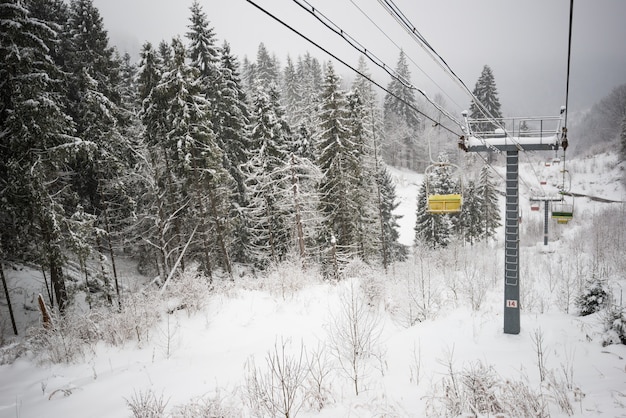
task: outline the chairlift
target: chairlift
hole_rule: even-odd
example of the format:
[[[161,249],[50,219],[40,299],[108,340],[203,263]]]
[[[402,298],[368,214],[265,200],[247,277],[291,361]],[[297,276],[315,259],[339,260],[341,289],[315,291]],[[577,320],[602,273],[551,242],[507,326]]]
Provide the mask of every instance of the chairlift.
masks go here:
[[[540,206],[539,203],[532,203],[531,206],[531,211],[538,211],[540,210]]]
[[[547,185],[547,180],[540,180],[540,185]]]
[[[442,194],[431,192],[430,175],[435,169],[446,166],[453,167],[457,173],[461,173],[459,167],[453,164],[445,162],[438,162],[428,166],[425,171],[425,176],[427,200],[427,212],[433,214],[452,214],[461,212],[462,204],[462,183],[460,177],[457,183],[457,189],[454,193]]]
[[[574,196],[566,196],[571,189],[571,177],[568,170],[564,169],[560,171],[563,175],[563,183],[562,183],[559,191],[562,196],[562,200],[553,204],[552,209],[552,218],[556,220],[560,224],[566,224],[573,219],[574,203]],[[566,176],[569,180],[569,185],[566,190]]]
[[[556,220],[558,224],[566,224],[573,219],[573,213],[574,205],[573,198],[567,202],[564,197],[564,201],[553,203],[552,208],[552,218]]]
[[[550,161],[546,161],[545,164],[546,167],[550,167],[551,166],[551,162]]]

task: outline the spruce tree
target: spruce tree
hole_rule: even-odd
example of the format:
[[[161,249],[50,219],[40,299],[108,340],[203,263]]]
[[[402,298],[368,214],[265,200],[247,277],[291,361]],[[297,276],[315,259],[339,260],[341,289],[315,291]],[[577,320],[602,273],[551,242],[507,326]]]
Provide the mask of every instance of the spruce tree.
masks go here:
[[[303,57],[298,57],[296,68],[296,75],[298,82],[296,89],[296,94],[299,99],[291,113],[293,113],[293,119],[292,123],[308,131],[312,136],[316,136],[318,124],[317,117],[319,105],[319,98],[321,90],[321,80],[322,74],[321,67],[317,59],[308,53]],[[312,154],[315,155],[314,147],[311,147]]]
[[[359,207],[358,188],[360,166],[358,147],[353,138],[348,117],[347,102],[345,94],[339,87],[340,78],[335,72],[333,66],[329,63],[326,68],[326,76],[321,100],[319,136],[317,142],[317,147],[319,151],[318,164],[322,172],[322,178],[319,185],[320,203],[320,210],[322,217],[322,226],[320,242],[323,248],[329,249],[336,246],[338,258],[344,261],[356,255],[358,238],[359,222]]]
[[[250,116],[247,102],[248,100],[241,81],[239,71],[239,65],[236,57],[231,53],[229,44],[224,42],[221,52],[220,70],[221,72],[219,94],[221,99],[216,102],[215,112],[215,118],[218,122],[214,127],[219,146],[223,152],[223,165],[235,182],[235,190],[232,197],[231,217],[234,221],[232,250],[234,261],[247,262],[249,258],[245,250],[248,246],[250,238],[247,234],[245,209],[248,205],[248,198],[245,183],[246,175],[242,168],[250,158],[251,145],[249,128]]]
[[[495,188],[495,184],[491,176],[490,167],[485,166],[481,169],[479,183],[477,191],[481,198],[480,197],[481,234],[481,239],[488,239],[494,236],[498,227],[501,226],[501,218],[497,192]]]
[[[470,107],[470,118],[474,119],[497,118],[502,118],[501,106],[499,100],[494,76],[490,67],[485,65],[477,82],[473,91],[473,94],[484,107],[484,109],[472,100]],[[487,121],[473,125],[479,132],[492,132],[498,126],[491,122]]]
[[[211,104],[203,94],[203,80],[197,68],[186,63],[186,50],[180,39],[176,38],[172,41],[173,58],[171,71],[164,73],[158,88],[159,93],[169,104],[166,110],[168,128],[165,144],[170,150],[169,156],[173,159],[173,170],[180,178],[181,194],[189,197],[189,219],[193,225],[197,225],[199,238],[196,247],[205,269],[211,271],[211,253],[217,254],[220,266],[230,275],[232,271],[230,256],[231,235],[228,215],[232,185],[232,179],[223,166],[222,152],[211,127]],[[191,226],[187,224],[187,231],[182,231],[186,237],[192,234]]]
[[[359,257],[367,262],[375,256],[380,255],[379,249],[381,244],[378,219],[379,211],[377,207],[376,166],[373,156],[371,125],[366,124],[369,118],[367,116],[368,111],[359,92],[353,91],[347,95],[347,117],[351,140],[355,147],[354,154],[356,162],[353,175],[356,180],[354,197],[358,210],[357,234],[355,242]]]
[[[407,167],[413,169],[423,168],[416,163],[418,158],[425,160],[425,148],[418,141],[422,123],[416,110],[418,106],[414,91],[402,82],[394,78],[387,87],[389,92],[384,99],[384,119],[385,137],[384,158],[390,165]],[[396,72],[403,81],[410,83],[411,76],[404,52],[401,51],[396,68]]]
[[[267,87],[279,85],[279,67],[276,58],[271,56],[263,43],[260,43],[258,49],[256,62],[255,83],[261,86]]]
[[[66,308],[68,298],[62,269],[66,261],[65,255],[69,216],[64,209],[71,204],[73,196],[70,188],[67,174],[72,172],[70,165],[80,154],[93,152],[91,145],[73,136],[71,118],[63,111],[61,73],[55,62],[50,47],[59,41],[58,25],[33,16],[19,1],[5,1],[0,4],[0,58],[3,64],[0,68],[0,122],[3,132],[3,144],[0,148],[0,199],[3,203],[0,210],[0,238],[3,243],[2,261],[9,260],[38,263],[49,270],[53,293],[61,312]]]
[[[463,203],[457,226],[464,241],[472,245],[476,242],[480,241],[484,236],[484,219],[481,212],[483,204],[483,197],[479,192],[475,180],[471,180],[463,187]]]
[[[285,173],[288,162],[290,134],[282,117],[282,111],[276,107],[278,102],[271,97],[278,92],[269,92],[259,86],[253,104],[251,137],[252,141],[251,160],[246,164],[247,176],[246,184],[250,201],[246,211],[249,224],[251,241],[249,250],[257,266],[266,267],[269,262],[277,263],[283,260],[289,249],[290,243],[290,233],[288,221],[289,214],[281,203],[286,191],[289,187],[289,178]]]
[[[378,204],[379,210],[379,217],[381,225],[381,232],[380,236],[381,244],[381,253],[383,265],[386,269],[393,261],[404,261],[407,256],[407,250],[406,246],[398,242],[399,236],[399,226],[398,221],[402,216],[395,213],[400,203],[397,198],[395,184],[391,175],[384,164],[381,164],[378,169],[376,181],[380,196]]]
[[[287,120],[290,126],[294,129],[297,127],[300,121],[298,117],[297,109],[301,98],[298,89],[298,77],[296,72],[296,68],[290,56],[287,56],[287,63],[283,71],[282,101],[285,107]]]

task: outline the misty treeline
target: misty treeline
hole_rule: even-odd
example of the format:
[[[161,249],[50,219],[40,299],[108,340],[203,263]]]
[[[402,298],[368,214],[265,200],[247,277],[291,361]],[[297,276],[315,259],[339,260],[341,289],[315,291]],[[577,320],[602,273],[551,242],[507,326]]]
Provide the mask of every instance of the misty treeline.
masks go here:
[[[618,152],[622,161],[626,159],[626,83],[616,87],[606,96],[588,110],[574,120],[572,130],[576,135],[573,150],[576,154],[589,155],[605,151]]]
[[[339,277],[342,266],[352,258],[385,267],[406,257],[407,249],[398,242],[395,186],[385,164],[422,170],[430,159],[425,137],[442,139],[437,127],[427,125],[415,109],[419,104],[412,90],[393,79],[381,105],[367,78],[358,76],[346,87],[331,62],[322,64],[308,53],[286,61],[284,66],[261,44],[255,61],[245,58],[241,65],[226,41],[220,45],[205,13],[197,2],[192,4],[186,33],[158,45],[144,44],[137,64],[111,47],[101,17],[91,0],[13,0],[0,3],[1,46],[0,91],[1,146],[0,171],[0,260],[4,266],[20,262],[41,267],[50,302],[62,311],[77,289],[86,290],[89,304],[96,293],[110,303],[121,303],[115,256],[123,254],[139,261],[139,268],[161,285],[194,261],[208,277],[232,278],[238,265],[256,272],[287,259],[297,259],[301,266],[317,265],[326,277]],[[467,237],[468,243],[490,235],[491,223],[485,223],[486,232],[467,231],[467,226],[445,220],[448,229],[434,245],[446,246],[451,231]],[[397,70],[402,77],[411,79],[405,55],[400,53]],[[416,240],[435,237],[416,226]],[[363,57],[358,64],[361,74],[370,74]],[[431,230],[435,223],[423,222]]]

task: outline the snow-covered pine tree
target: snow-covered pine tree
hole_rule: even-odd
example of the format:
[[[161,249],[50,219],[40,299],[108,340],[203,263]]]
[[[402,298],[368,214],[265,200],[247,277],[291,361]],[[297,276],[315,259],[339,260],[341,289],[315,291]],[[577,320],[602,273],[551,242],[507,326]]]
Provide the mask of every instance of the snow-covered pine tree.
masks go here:
[[[256,76],[256,63],[249,60],[247,56],[244,56],[242,63],[242,81],[244,89],[246,93],[249,98],[253,97],[255,92],[255,88],[254,88]]]
[[[182,196],[190,196],[188,218],[182,224],[181,233],[188,238],[197,225],[197,240],[191,249],[199,252],[204,268],[210,272],[212,268],[212,254],[217,255],[220,267],[230,275],[232,271],[230,258],[231,228],[228,215],[230,207],[230,192],[233,186],[231,177],[224,167],[222,153],[211,127],[211,104],[203,92],[204,80],[195,66],[186,63],[186,50],[180,39],[176,38],[172,41],[173,58],[171,71],[165,72],[157,89],[160,95],[168,99],[166,113],[169,130],[166,135],[166,143],[170,148],[169,156],[173,159],[174,172],[180,176]]]
[[[479,105],[473,101],[470,106],[470,118],[474,119],[495,118],[502,118],[501,105],[499,101],[497,88],[492,70],[488,65],[485,65],[472,93],[484,107],[483,110]],[[489,132],[494,130],[497,126],[491,122],[487,121],[476,125],[477,129],[482,132]]]
[[[484,166],[481,170],[477,192],[481,197],[480,201],[481,231],[482,229],[481,239],[488,239],[494,236],[497,228],[501,226],[501,220],[500,209],[498,199],[498,194],[490,171],[492,167],[488,166]]]
[[[388,85],[388,92],[384,99],[384,114],[385,142],[383,150],[383,156],[386,162],[393,166],[401,166],[417,170],[425,168],[417,163],[418,159],[426,161],[425,148],[418,145],[417,139],[423,125],[417,111],[418,105],[414,91],[402,82],[394,78]],[[405,53],[401,50],[395,71],[404,82],[410,83],[411,76]]]
[[[399,242],[399,227],[398,220],[402,217],[395,212],[400,203],[397,198],[395,183],[386,166],[382,161],[378,168],[376,179],[377,186],[380,194],[379,202],[379,214],[381,225],[381,252],[383,265],[386,269],[393,261],[404,261],[407,256],[407,247]]]
[[[134,151],[139,135],[140,127],[136,119],[136,101],[134,81],[134,68],[128,55],[125,62],[108,43],[108,36],[98,10],[91,0],[76,0],[70,3],[66,32],[62,43],[65,72],[69,74],[67,82],[67,107],[76,124],[77,135],[95,143],[96,149],[92,155],[85,155],[73,165],[78,174],[74,180],[74,186],[86,213],[97,216],[93,233],[108,231],[104,234],[99,233],[95,243],[94,253],[101,261],[105,257],[95,253],[106,250],[114,263],[111,239],[122,234],[121,228],[128,226],[134,207],[134,191],[129,183],[134,181],[128,171],[137,163],[137,156]],[[109,278],[101,274],[102,278],[108,282]],[[105,293],[107,300],[111,301],[110,295]]]
[[[586,281],[581,290],[580,294],[576,297],[575,304],[581,317],[595,313],[608,306],[610,302],[610,299],[606,280],[600,279],[594,275],[592,278]]]
[[[168,68],[172,65],[171,61],[173,56],[172,48],[169,42],[162,40],[158,46],[158,55],[163,69]]]
[[[215,83],[220,74],[218,66],[219,58],[219,49],[216,45],[216,42],[214,30],[210,27],[208,19],[197,0],[194,0],[190,8],[191,13],[190,22],[186,36],[189,40],[189,45],[187,48],[188,54],[191,61],[191,65],[199,70],[199,76],[203,78],[208,78],[211,83]],[[206,87],[211,87],[208,83]]]
[[[286,110],[286,117],[287,121],[294,131],[299,123],[296,110],[301,100],[298,89],[298,79],[295,66],[291,57],[288,54],[286,66],[283,71],[282,81],[282,102]]]
[[[154,264],[162,280],[166,279],[175,261],[177,239],[173,236],[179,229],[177,225],[180,206],[178,202],[185,202],[179,195],[176,177],[172,165],[174,160],[170,157],[171,147],[167,145],[167,135],[170,129],[167,118],[169,99],[160,85],[164,73],[171,70],[172,58],[171,47],[162,42],[157,52],[150,43],[145,43],[142,48],[138,77],[138,88],[141,105],[140,117],[143,125],[143,143],[137,151],[145,156],[143,163],[138,165],[139,173],[138,177],[143,179],[137,198],[138,206],[137,214],[140,219],[135,235],[144,237],[135,244],[139,247],[142,268],[146,270],[149,265]],[[151,254],[155,254],[155,263],[149,261],[153,258]]]
[[[268,88],[273,85],[277,87],[280,85],[279,79],[280,75],[279,66],[275,57],[271,56],[264,44],[260,42],[257,53],[255,77],[255,83],[261,86]]]
[[[296,66],[296,75],[298,82],[296,86],[296,94],[299,99],[292,111],[293,115],[293,125],[298,126],[299,131],[304,134],[305,130],[312,137],[316,136],[318,124],[317,118],[319,103],[319,97],[321,90],[321,80],[322,74],[321,67],[318,60],[307,52],[304,57],[299,55]],[[308,148],[310,155],[315,155],[315,147],[312,146]]]
[[[245,212],[248,203],[248,199],[245,184],[245,174],[242,167],[249,160],[251,143],[249,130],[250,116],[247,104],[248,100],[241,81],[239,71],[239,65],[236,57],[232,54],[228,43],[224,42],[221,52],[220,69],[221,73],[220,82],[220,100],[216,101],[215,118],[218,122],[214,127],[218,143],[223,152],[223,166],[228,170],[236,185],[232,198],[231,218],[234,222],[233,231],[232,257],[235,261],[246,262],[250,259],[245,252],[250,239],[247,235]]]
[[[483,204],[483,197],[479,192],[475,180],[471,180],[463,187],[463,203],[460,215],[458,219],[457,227],[461,235],[463,240],[471,245],[481,240],[484,236],[484,219],[481,212],[481,208]]]
[[[252,146],[251,159],[245,167],[247,173],[246,186],[249,193],[249,204],[246,211],[251,240],[249,251],[258,267],[265,267],[270,263],[277,263],[283,260],[290,247],[290,231],[288,221],[289,213],[280,202],[290,188],[289,175],[284,171],[289,161],[290,135],[286,122],[282,117],[282,111],[277,108],[278,101],[271,96],[278,96],[275,86],[268,91],[259,86],[255,95],[252,113],[252,128],[251,132]]]
[[[46,21],[43,14],[38,18],[33,17],[21,1],[5,1],[0,4],[0,70],[0,122],[4,147],[0,147],[0,199],[3,203],[0,210],[0,238],[3,243],[3,258],[24,262],[34,262],[49,270],[53,293],[61,312],[66,306],[68,300],[62,268],[66,262],[65,255],[68,215],[65,210],[73,197],[69,184],[70,163],[75,161],[78,155],[92,153],[93,145],[73,137],[71,120],[63,109],[60,70],[54,61],[55,53],[49,48],[58,42],[58,25]]]
[[[366,169],[374,173],[374,193],[377,216],[379,252],[381,261],[385,268],[394,260],[403,260],[406,256],[406,247],[397,242],[399,237],[397,221],[399,217],[393,214],[399,203],[396,199],[395,185],[382,158],[380,149],[383,129],[381,112],[377,105],[377,98],[371,83],[366,77],[370,76],[365,57],[359,57],[358,69],[360,74],[356,76],[352,87],[363,99],[363,112],[361,116],[363,126],[368,128],[368,145],[371,149],[367,158],[372,166]]]
[[[358,189],[360,168],[359,149],[353,138],[348,117],[346,94],[340,89],[340,77],[335,73],[332,63],[326,65],[326,77],[321,98],[319,119],[320,123],[317,141],[319,153],[317,161],[323,176],[319,184],[320,204],[320,211],[322,218],[322,228],[319,239],[323,249],[331,250],[331,238],[336,243],[337,257],[344,262],[357,255],[358,231],[360,221],[359,216],[359,193]]]
[[[355,241],[358,255],[361,259],[367,262],[380,255],[380,223],[378,217],[379,213],[376,184],[376,163],[374,159],[371,124],[367,124],[369,110],[364,103],[359,91],[355,90],[347,95],[347,117],[351,140],[354,144],[356,161],[353,175],[356,181],[354,195],[355,202],[358,209],[357,232]]]

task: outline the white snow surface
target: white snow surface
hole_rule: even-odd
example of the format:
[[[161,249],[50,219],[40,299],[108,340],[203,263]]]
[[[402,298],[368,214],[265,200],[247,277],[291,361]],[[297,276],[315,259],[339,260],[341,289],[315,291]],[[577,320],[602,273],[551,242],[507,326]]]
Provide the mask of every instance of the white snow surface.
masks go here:
[[[207,293],[204,308],[194,314],[182,309],[167,315],[162,304],[154,307],[163,312],[148,342],[129,341],[118,347],[99,342],[72,364],[42,363],[34,353],[27,353],[10,364],[0,365],[0,417],[132,417],[128,402],[148,390],[167,401],[166,414],[194,399],[220,397],[223,403],[241,408],[243,416],[253,416],[245,401],[246,372],[252,361],[260,368],[265,366],[267,353],[284,340],[296,355],[303,346],[308,354],[328,338],[328,330],[349,283],[364,283],[365,277],[354,277],[336,284],[314,279],[301,281],[295,290],[276,291],[282,284],[248,286],[253,279],[239,278],[225,291]],[[561,312],[555,305],[521,312],[521,334],[504,335],[502,314],[503,238],[499,238],[480,254],[489,270],[478,273],[495,277],[479,309],[473,310],[462,294],[457,300],[446,300],[436,316],[406,328],[395,320],[384,297],[374,308],[380,314],[380,359],[373,363],[363,381],[363,390],[356,396],[349,380],[340,373],[332,372],[326,405],[319,411],[305,405],[296,416],[305,417],[427,417],[427,406],[447,375],[449,361],[458,373],[481,364],[490,366],[502,380],[523,381],[533,390],[551,396],[546,384],[540,384],[535,338],[541,333],[544,340],[546,368],[558,377],[572,371],[570,396],[574,416],[613,417],[626,416],[626,346],[620,345],[601,346],[600,337],[603,330],[599,314],[583,317]],[[615,156],[607,154],[568,162],[572,191],[622,201],[626,194],[618,176],[622,175]],[[24,267],[6,270],[22,335],[29,321],[37,327],[36,294],[43,291],[41,272]],[[402,243],[412,245],[417,192],[424,176],[407,170],[391,169],[397,184]],[[541,152],[520,160],[522,177],[529,186],[537,183],[536,172],[548,179],[548,187],[561,180],[559,167],[546,167]],[[576,218],[559,233],[559,240],[566,240],[596,212],[615,204],[576,198]],[[138,275],[130,262],[121,265],[124,289],[137,289],[149,279]],[[556,254],[543,252],[541,243],[524,242],[524,257],[548,260]],[[530,193],[524,185],[520,187],[525,225],[529,219],[542,220],[541,212],[531,212],[527,199]],[[553,402],[549,406],[550,416],[559,417],[568,415]],[[538,281],[533,284],[535,293],[549,292],[546,282]],[[541,277],[542,262],[531,262],[529,271]],[[1,309],[7,339],[8,317],[3,300]],[[394,281],[393,267],[380,282]],[[550,247],[562,248],[562,244],[551,236]],[[623,270],[615,283],[626,285]],[[444,277],[432,275],[431,280],[440,283]],[[498,189],[505,190],[500,179]],[[440,276],[440,270],[428,269]]]

